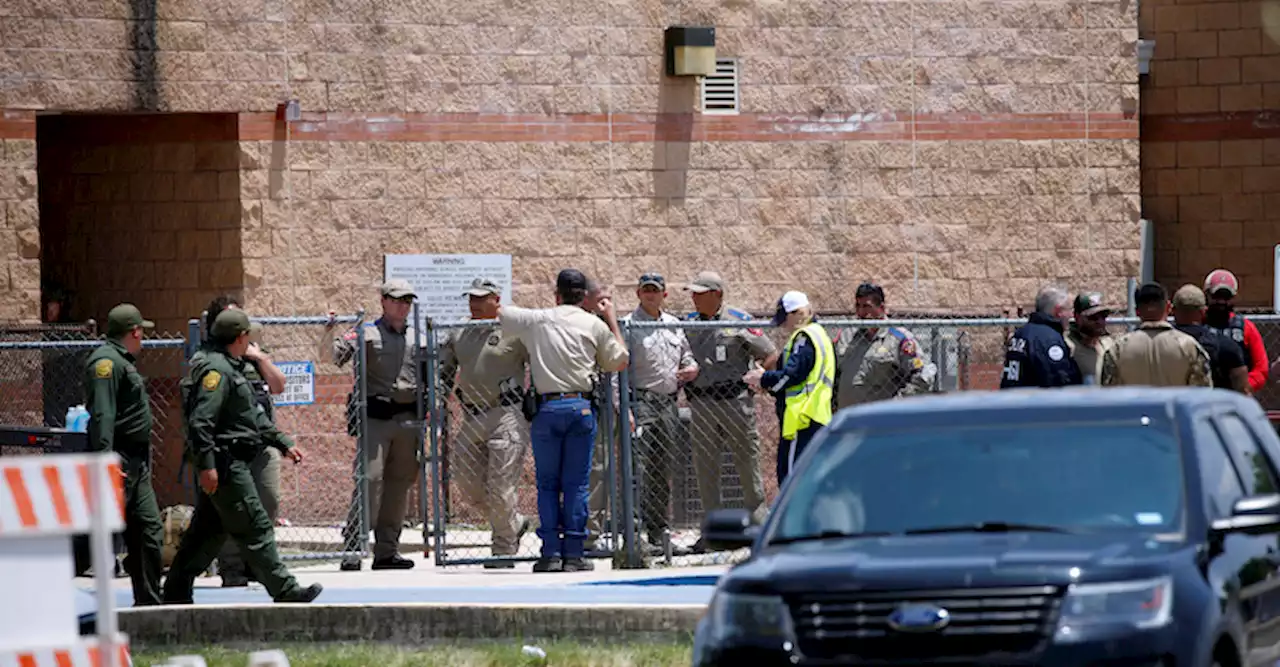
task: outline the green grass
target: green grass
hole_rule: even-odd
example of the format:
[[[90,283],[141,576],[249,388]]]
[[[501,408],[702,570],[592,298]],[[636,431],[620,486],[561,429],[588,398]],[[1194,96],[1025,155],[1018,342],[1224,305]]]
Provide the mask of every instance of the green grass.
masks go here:
[[[409,648],[370,643],[352,644],[283,644],[259,647],[176,647],[161,649],[151,648],[132,652],[134,666],[145,667],[162,664],[167,658],[180,655],[201,655],[211,667],[246,667],[251,650],[275,648],[285,651],[292,667],[521,667],[544,664],[548,667],[689,667],[691,657],[690,643],[636,643],[619,645],[570,642],[524,642],[514,640],[506,642],[451,642],[430,646]],[[543,664],[521,654],[524,643],[538,646],[546,652],[547,660]]]

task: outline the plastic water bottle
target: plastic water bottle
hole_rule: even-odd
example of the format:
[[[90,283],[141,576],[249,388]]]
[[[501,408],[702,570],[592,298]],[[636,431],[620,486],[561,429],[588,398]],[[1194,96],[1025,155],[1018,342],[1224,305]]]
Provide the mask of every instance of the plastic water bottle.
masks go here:
[[[73,431],[75,430],[75,422],[77,418],[77,406],[72,406],[67,409],[64,420],[64,428]]]
[[[87,429],[90,416],[85,406],[81,404],[69,409],[66,418],[66,428],[71,431],[78,432],[87,432]]]

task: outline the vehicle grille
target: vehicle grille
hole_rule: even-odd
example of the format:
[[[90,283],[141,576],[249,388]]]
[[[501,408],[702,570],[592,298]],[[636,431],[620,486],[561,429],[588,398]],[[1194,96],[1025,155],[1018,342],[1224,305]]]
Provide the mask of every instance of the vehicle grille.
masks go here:
[[[1016,660],[1040,652],[1056,626],[1062,592],[1054,585],[1029,587],[881,592],[877,591],[807,594],[788,599],[801,651],[806,657],[821,659],[849,659],[879,662],[917,662],[923,660]],[[936,605],[948,611],[951,621],[942,630],[916,633],[895,631],[888,626],[888,617],[899,606],[907,603]]]

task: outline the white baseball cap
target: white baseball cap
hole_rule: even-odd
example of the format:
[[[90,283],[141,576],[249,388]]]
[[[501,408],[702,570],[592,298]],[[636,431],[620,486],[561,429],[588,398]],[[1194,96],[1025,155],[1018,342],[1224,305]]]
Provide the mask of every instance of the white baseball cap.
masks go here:
[[[778,325],[785,321],[788,314],[794,312],[799,309],[810,305],[810,301],[805,293],[797,291],[788,291],[777,301],[777,309],[772,320],[773,324]]]

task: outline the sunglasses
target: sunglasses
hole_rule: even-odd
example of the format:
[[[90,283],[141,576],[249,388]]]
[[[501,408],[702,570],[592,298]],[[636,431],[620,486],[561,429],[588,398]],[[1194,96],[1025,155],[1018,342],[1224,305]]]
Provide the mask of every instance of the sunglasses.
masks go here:
[[[640,277],[640,283],[655,282],[665,285],[665,280],[661,274],[653,273],[646,273]]]
[[[414,300],[414,296],[403,296],[405,297],[393,298],[388,297],[393,301],[400,303],[407,304],[412,304]]]

